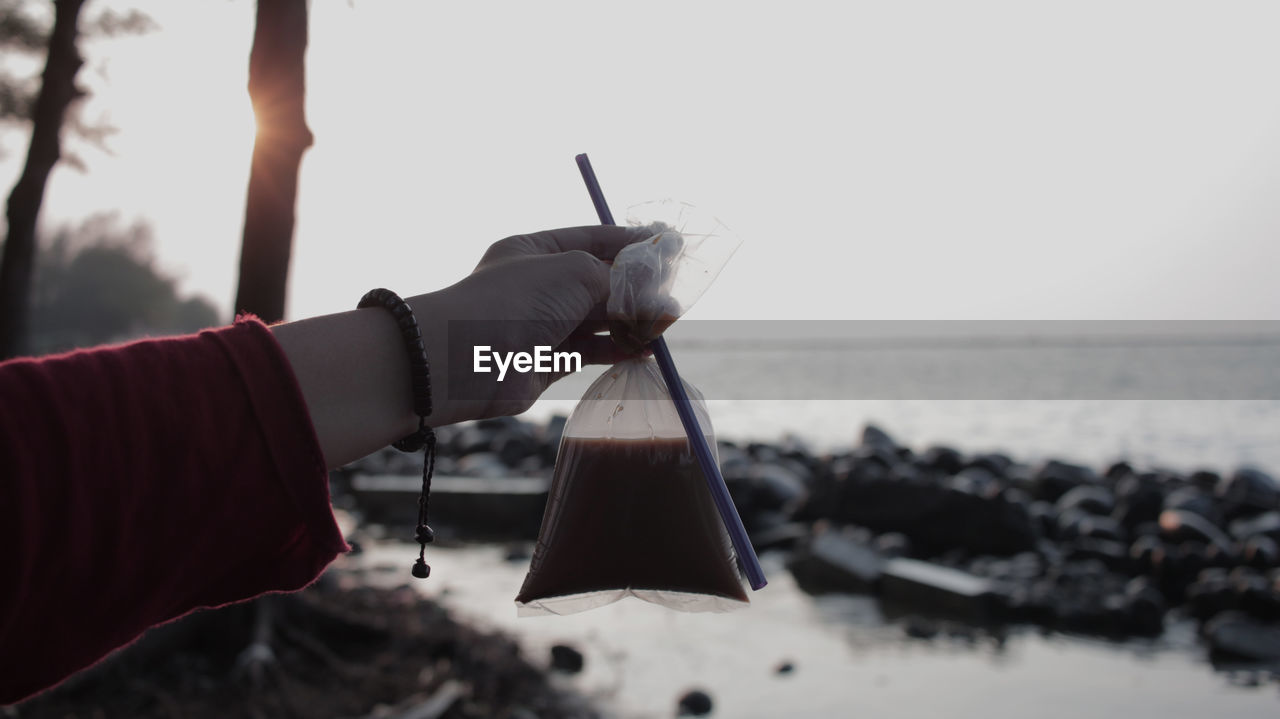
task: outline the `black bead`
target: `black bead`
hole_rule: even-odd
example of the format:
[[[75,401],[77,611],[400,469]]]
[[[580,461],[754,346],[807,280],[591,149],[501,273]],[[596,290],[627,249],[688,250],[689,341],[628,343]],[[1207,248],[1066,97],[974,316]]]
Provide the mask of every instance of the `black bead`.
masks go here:
[[[419,526],[416,531],[416,541],[421,544],[425,544],[433,542],[435,537],[434,532],[430,527],[424,524]]]
[[[415,578],[422,579],[428,578],[430,574],[430,567],[422,559],[418,559],[412,569],[412,574]]]

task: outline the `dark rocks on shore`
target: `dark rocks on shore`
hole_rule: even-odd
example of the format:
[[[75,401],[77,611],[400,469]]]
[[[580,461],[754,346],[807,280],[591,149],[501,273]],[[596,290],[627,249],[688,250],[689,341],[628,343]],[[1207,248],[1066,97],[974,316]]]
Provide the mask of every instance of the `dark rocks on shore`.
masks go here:
[[[923,552],[940,552],[953,547],[960,547],[975,553],[1010,554],[1034,548],[1036,533],[1026,507],[1011,502],[1002,495],[986,496],[943,485],[936,477],[905,467],[887,471],[874,465],[853,466],[847,473],[820,475],[808,503],[800,512],[801,517],[859,525],[877,532],[896,532],[905,536]]]
[[[811,593],[837,592],[860,593],[873,593],[877,590],[885,559],[880,554],[866,545],[866,537],[853,532],[832,532],[819,531],[814,533],[807,543],[791,557],[788,566],[800,587]]]
[[[1186,475],[1119,462],[1100,469],[1053,459],[1031,467],[998,452],[967,455],[958,448],[936,445],[917,453],[874,425],[866,426],[857,447],[821,456],[795,436],[776,443],[719,441],[718,450],[726,483],[757,551],[790,551],[788,567],[806,591],[871,593],[891,602],[969,610],[982,606],[982,621],[1037,623],[1049,628],[1115,637],[1158,635],[1169,612],[1181,612],[1205,622],[1228,610],[1263,624],[1280,618],[1280,482],[1256,466],[1221,473],[1204,468]],[[556,417],[542,427],[506,417],[441,429],[437,473],[499,483],[510,477],[549,479],[566,418]],[[421,473],[420,458],[390,451],[371,456],[335,476]],[[522,540],[541,518],[541,504],[527,508],[528,521],[506,523],[524,527]],[[494,512],[511,507],[516,498],[495,491],[487,500]],[[447,512],[433,512],[433,523],[448,528]],[[914,579],[902,576],[902,567],[919,570]]]

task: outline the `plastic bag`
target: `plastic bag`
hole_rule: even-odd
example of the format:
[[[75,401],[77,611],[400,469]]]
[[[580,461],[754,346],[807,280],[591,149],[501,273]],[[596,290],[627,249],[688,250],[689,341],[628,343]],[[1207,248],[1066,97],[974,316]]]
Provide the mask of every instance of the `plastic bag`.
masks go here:
[[[719,220],[701,213],[691,204],[666,200],[637,206],[629,209],[628,224],[649,229],[653,234],[648,240],[630,245],[620,251],[614,260],[610,275],[611,285],[607,308],[611,337],[623,348],[634,351],[660,335],[704,293],[741,242]]]
[[[520,616],[584,611],[631,596],[685,611],[727,611],[748,603],[734,551],[655,362],[650,358],[619,362],[595,381],[569,418],[560,444],[551,491],[530,569],[516,601]],[[685,383],[702,427],[709,432],[711,425],[700,392]]]
[[[729,611],[749,604],[734,550],[655,360],[647,358],[624,361],[611,367],[592,384],[569,417],[561,441],[548,502],[529,571],[516,601],[520,616],[575,613],[631,596],[683,611]],[[650,239],[624,248],[613,262],[608,308],[612,337],[625,347],[636,348],[658,336],[699,297],[738,244],[723,232],[681,233],[692,207],[681,203],[659,203],[651,209],[666,210],[671,221],[649,224],[655,233]],[[710,447],[716,446],[702,393],[685,381],[685,387]]]

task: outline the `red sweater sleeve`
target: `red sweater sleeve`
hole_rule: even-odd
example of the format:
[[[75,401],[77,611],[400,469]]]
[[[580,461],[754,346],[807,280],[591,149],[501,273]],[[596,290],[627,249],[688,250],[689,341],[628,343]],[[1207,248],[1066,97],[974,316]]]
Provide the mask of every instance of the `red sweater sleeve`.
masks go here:
[[[227,327],[178,338],[151,340],[40,359],[21,359],[0,364],[0,656],[0,705],[14,702],[59,681],[136,638],[149,627],[200,608],[244,600],[266,592],[298,590],[311,582],[346,546],[333,519],[323,458],[300,390],[282,350],[263,323],[250,318]]]

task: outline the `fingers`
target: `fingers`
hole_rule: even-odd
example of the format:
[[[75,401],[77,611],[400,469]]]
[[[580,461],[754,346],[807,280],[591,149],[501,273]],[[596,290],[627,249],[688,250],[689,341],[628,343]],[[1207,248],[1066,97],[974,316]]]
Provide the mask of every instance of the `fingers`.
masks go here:
[[[603,261],[610,262],[625,245],[648,238],[650,233],[639,228],[597,225],[558,229],[510,237],[500,241],[491,246],[480,263],[480,267],[516,257],[577,251],[585,252]]]
[[[577,352],[581,357],[584,365],[601,364],[613,364],[624,360],[646,355],[651,352],[647,349],[639,353],[629,353],[621,349],[610,337],[602,335],[579,334],[575,333],[565,340],[557,349],[558,351]]]

